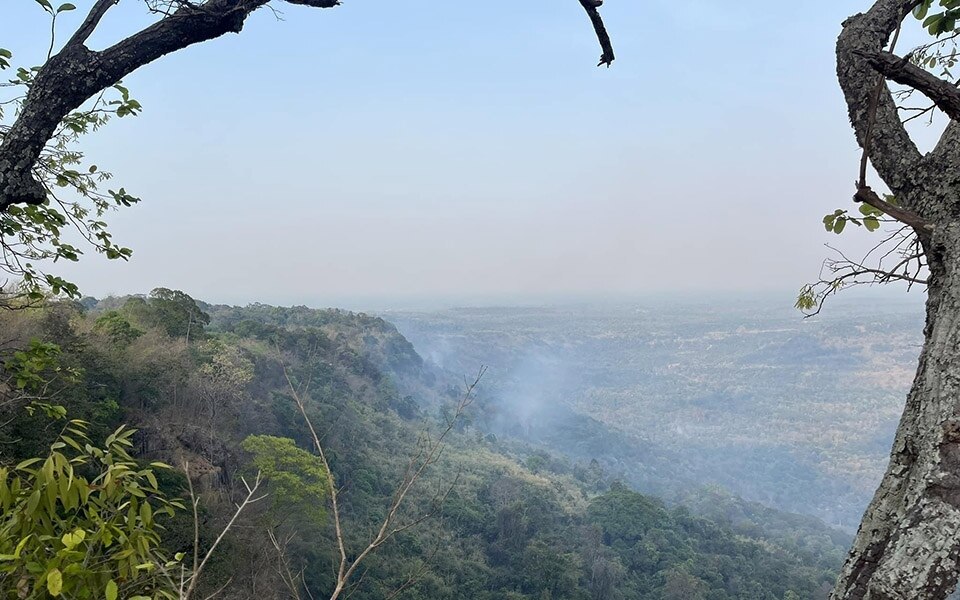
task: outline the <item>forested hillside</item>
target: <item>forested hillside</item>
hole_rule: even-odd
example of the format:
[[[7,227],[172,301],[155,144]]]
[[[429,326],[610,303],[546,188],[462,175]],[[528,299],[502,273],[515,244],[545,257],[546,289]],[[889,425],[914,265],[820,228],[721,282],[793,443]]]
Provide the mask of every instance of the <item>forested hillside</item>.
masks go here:
[[[137,429],[129,452],[142,466],[161,460],[174,468],[157,470],[158,487],[170,497],[188,498],[187,468],[200,499],[201,552],[210,547],[259,467],[268,496],[244,514],[228,534],[202,577],[204,595],[223,588],[223,598],[327,598],[332,587],[336,548],[327,496],[313,458],[310,435],[293,399],[289,380],[310,382],[306,411],[319,431],[338,486],[347,547],[353,555],[366,545],[423,435],[441,431],[464,392],[462,374],[447,373],[424,361],[393,325],[377,317],[341,311],[254,305],[243,308],[202,304],[180,292],[158,289],[148,296],[62,302],[0,313],[3,371],[0,414],[0,473],[10,478],[23,460],[72,450],[59,441],[69,418],[89,422],[87,435],[98,444],[123,423]],[[774,531],[762,528],[783,518],[744,513],[743,505],[718,492],[703,492],[694,511],[636,493],[588,458],[571,460],[489,428],[482,380],[477,403],[457,422],[440,460],[426,472],[402,510],[404,522],[424,521],[400,532],[374,555],[349,592],[358,600],[391,598],[454,599],[779,599],[824,597],[833,582],[845,539],[832,539],[829,530],[800,524]],[[8,518],[0,528],[0,586],[4,598],[46,598],[50,592],[48,574],[15,556],[16,530]],[[161,545],[170,556],[193,551],[190,511],[176,509],[174,517],[159,516]],[[722,524],[696,515],[709,505]],[[74,510],[54,500],[51,505],[58,515]]]
[[[671,497],[699,485],[720,486],[734,494],[785,511],[810,515],[853,532],[887,465],[891,441],[916,364],[923,324],[917,300],[885,298],[864,311],[865,299],[837,299],[824,314],[804,320],[782,300],[740,296],[707,300],[680,294],[671,299],[648,298],[613,304],[466,308],[414,313],[395,311],[386,314],[425,356],[455,371],[482,359],[498,374],[491,390],[501,417],[496,425],[575,457],[597,458],[605,468],[621,474],[644,492]]]

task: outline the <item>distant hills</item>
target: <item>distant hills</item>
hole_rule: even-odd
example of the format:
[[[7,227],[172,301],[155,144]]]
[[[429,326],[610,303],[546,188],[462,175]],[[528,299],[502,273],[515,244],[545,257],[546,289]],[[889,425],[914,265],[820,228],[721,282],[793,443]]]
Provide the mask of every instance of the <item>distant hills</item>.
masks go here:
[[[814,516],[849,531],[854,529],[881,476],[922,340],[922,306],[912,301],[838,299],[815,318],[805,319],[785,301],[781,307],[765,300],[661,302],[533,308],[458,309],[416,313],[386,313],[423,355],[456,372],[479,362],[490,364],[497,411],[512,416],[502,422],[527,425],[511,431],[571,456],[595,456],[606,467],[645,491],[668,497],[682,497],[693,487],[710,484],[781,510]]]

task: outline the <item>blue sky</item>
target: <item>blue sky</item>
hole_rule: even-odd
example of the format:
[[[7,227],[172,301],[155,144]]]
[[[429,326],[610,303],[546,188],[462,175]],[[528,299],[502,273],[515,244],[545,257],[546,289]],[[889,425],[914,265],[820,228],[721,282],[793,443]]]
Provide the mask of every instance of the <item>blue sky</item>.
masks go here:
[[[863,248],[874,239],[859,231],[835,241],[819,225],[823,214],[849,203],[859,157],[834,77],[833,45],[843,18],[868,6],[865,0],[827,0],[802,3],[608,0],[602,11],[619,57],[610,70],[595,67],[600,48],[577,0],[408,3],[384,0],[349,0],[336,9],[316,10],[275,2],[283,21],[264,9],[250,17],[243,32],[182,51],[148,66],[124,80],[146,109],[140,118],[118,120],[85,141],[84,150],[145,202],[110,218],[118,239],[136,252],[128,265],[92,256],[62,270],[95,296],[174,286],[211,301],[347,304],[377,299],[450,298],[461,302],[671,292],[794,290],[816,275],[828,241]],[[38,63],[43,57],[48,21],[32,0],[3,0],[0,9],[0,43],[24,62]],[[103,46],[150,21],[140,0],[121,0],[90,45]],[[92,1],[74,0],[79,9],[61,24],[64,38]]]

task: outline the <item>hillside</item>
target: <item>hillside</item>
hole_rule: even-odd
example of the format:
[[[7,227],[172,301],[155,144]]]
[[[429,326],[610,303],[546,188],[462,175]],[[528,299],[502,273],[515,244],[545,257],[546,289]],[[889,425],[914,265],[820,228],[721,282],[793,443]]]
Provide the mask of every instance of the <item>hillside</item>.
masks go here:
[[[492,403],[502,427],[576,458],[592,456],[642,490],[659,496],[683,498],[692,487],[712,486],[779,510],[810,515],[851,532],[857,524],[886,467],[893,435],[916,364],[922,329],[922,306],[906,301],[838,299],[816,319],[805,319],[784,299],[749,298],[705,300],[681,296],[671,301],[651,299],[630,303],[512,308],[469,308],[430,312],[394,312],[386,313],[427,357],[455,371],[480,361],[491,365]]]
[[[162,460],[179,468],[188,463],[204,507],[202,544],[208,546],[241,490],[240,476],[253,473],[252,456],[242,445],[251,434],[292,438],[301,449],[312,447],[283,375],[286,369],[296,380],[311,380],[308,412],[322,433],[342,495],[348,546],[359,549],[381,514],[422,432],[435,432],[462,391],[462,374],[445,372],[423,359],[393,325],[378,317],[341,311],[254,305],[242,308],[198,303],[180,293],[161,290],[150,296],[51,304],[38,308],[0,313],[7,396],[17,387],[9,378],[16,352],[37,342],[56,344],[55,359],[37,368],[52,382],[50,402],[63,406],[70,417],[91,421],[91,437],[104,437],[122,422],[136,427],[135,454],[142,461]],[[817,523],[798,521],[785,528],[787,516],[748,505],[720,493],[703,491],[692,510],[637,493],[591,458],[589,445],[570,457],[490,424],[491,391],[481,387],[479,402],[455,430],[445,453],[414,493],[407,515],[412,520],[429,510],[436,486],[453,485],[436,516],[402,533],[377,553],[351,596],[359,600],[383,599],[413,576],[418,582],[400,595],[405,598],[503,600],[656,598],[767,599],[826,597],[847,540]],[[316,598],[330,591],[334,546],[329,516],[305,499],[282,494],[279,480],[266,482],[273,495],[233,530],[204,583],[211,592],[226,584],[226,598],[292,598],[281,582],[277,550],[268,541],[268,530],[285,541],[286,558]],[[0,404],[0,464],[8,466],[28,457],[43,455],[61,428],[47,416],[11,401]],[[172,552],[189,551],[190,532],[185,514],[165,522],[164,544]],[[170,494],[186,494],[184,475],[171,471],[161,481]],[[0,574],[0,589],[14,594],[15,576]],[[716,520],[699,517],[709,504]]]

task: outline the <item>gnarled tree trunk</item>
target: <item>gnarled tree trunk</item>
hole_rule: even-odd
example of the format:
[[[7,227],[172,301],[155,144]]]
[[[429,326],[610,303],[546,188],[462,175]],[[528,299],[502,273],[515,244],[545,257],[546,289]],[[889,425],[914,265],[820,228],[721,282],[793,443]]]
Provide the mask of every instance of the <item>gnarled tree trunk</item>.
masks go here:
[[[960,549],[960,152],[960,128],[954,120],[947,128],[936,149],[924,156],[918,151],[902,125],[889,88],[877,86],[881,79],[874,60],[881,54],[890,36],[918,2],[909,0],[878,0],[869,11],[846,20],[837,45],[838,74],[860,146],[866,147],[871,162],[903,208],[927,226],[918,231],[930,268],[924,348],[893,446],[890,463],[881,484],[865,514],[852,549],[832,595],[831,599],[945,599],[957,584]]]

